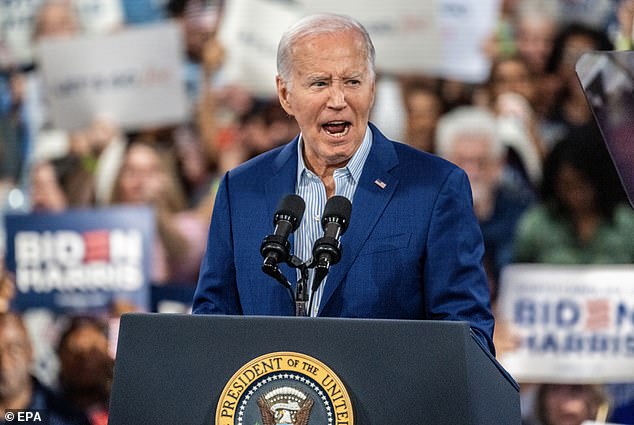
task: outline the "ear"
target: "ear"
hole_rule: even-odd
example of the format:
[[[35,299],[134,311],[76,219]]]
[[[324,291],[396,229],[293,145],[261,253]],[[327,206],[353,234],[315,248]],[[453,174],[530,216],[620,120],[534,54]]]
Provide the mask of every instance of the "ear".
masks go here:
[[[293,116],[292,108],[289,99],[289,91],[287,83],[278,75],[276,77],[276,82],[277,92],[280,104],[285,111],[288,115]]]
[[[370,107],[371,109],[374,105],[376,89],[376,77],[372,79],[371,86],[371,96]]]

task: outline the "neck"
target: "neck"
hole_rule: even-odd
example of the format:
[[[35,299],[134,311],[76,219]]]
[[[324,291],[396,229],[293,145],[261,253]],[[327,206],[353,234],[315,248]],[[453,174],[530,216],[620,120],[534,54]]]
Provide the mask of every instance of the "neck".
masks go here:
[[[325,187],[327,198],[329,198],[335,194],[334,170],[345,167],[349,160],[338,164],[334,164],[320,163],[316,164],[308,159],[305,154],[303,156],[306,168],[307,168],[320,178]]]

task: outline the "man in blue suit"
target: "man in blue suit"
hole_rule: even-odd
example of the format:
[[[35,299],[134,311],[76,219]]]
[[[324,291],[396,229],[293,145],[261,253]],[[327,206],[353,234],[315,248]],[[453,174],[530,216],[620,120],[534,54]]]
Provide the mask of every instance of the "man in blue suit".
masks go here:
[[[334,195],[343,195],[353,203],[347,232],[341,237],[342,255],[313,296],[311,314],[316,316],[469,321],[478,340],[493,353],[493,318],[490,308],[487,281],[481,264],[484,248],[478,224],[473,212],[469,182],[464,172],[447,161],[388,139],[368,120],[375,92],[374,48],[367,32],[359,23],[347,17],[326,14],[306,17],[286,31],[278,47],[277,91],[282,108],[298,122],[301,134],[288,144],[248,161],[225,175],[219,186],[210,227],[208,244],[194,298],[193,313],[206,314],[294,315],[294,304],[286,289],[262,272],[262,257],[259,250],[263,237],[272,233],[272,218],[279,200],[289,193],[299,194],[306,202],[306,213],[291,240],[295,255],[304,261],[309,260],[314,241],[322,235],[320,219],[326,200]],[[285,276],[294,276],[296,271],[283,264],[281,269]]]

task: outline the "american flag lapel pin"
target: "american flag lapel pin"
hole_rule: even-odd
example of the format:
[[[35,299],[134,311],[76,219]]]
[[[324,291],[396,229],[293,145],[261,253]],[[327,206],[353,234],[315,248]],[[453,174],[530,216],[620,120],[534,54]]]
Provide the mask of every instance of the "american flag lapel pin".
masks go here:
[[[386,183],[379,179],[376,179],[374,182],[376,185],[382,189],[385,189],[386,187]]]

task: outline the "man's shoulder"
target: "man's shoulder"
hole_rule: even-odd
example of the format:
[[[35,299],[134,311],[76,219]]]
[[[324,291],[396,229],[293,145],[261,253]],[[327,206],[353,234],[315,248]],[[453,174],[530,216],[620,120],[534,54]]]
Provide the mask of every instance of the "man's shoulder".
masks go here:
[[[395,141],[391,141],[398,160],[398,166],[395,168],[396,172],[411,176],[412,175],[419,176],[428,181],[431,179],[435,180],[438,179],[443,180],[451,173],[456,171],[461,172],[460,168],[454,164],[432,153],[420,150],[401,142]]]
[[[398,161],[398,168],[405,169],[410,169],[421,172],[431,172],[435,173],[442,172],[449,172],[458,168],[452,163],[432,153],[420,150],[400,141],[390,139],[381,133],[377,127],[371,124],[374,136],[374,142],[381,149],[389,149],[393,151]]]

